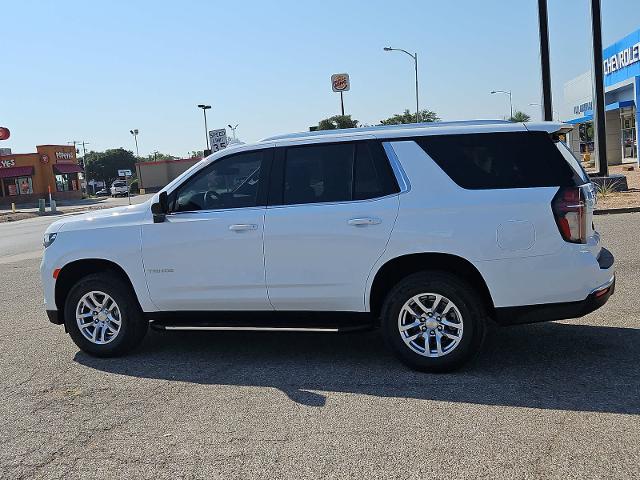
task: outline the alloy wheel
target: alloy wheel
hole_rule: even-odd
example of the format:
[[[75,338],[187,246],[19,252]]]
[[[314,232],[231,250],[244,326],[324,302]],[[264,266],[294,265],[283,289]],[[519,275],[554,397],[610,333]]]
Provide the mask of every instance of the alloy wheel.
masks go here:
[[[463,318],[457,306],[448,298],[442,295],[434,293],[422,293],[412,297],[406,301],[400,311],[398,318],[398,330],[404,342],[411,350],[420,355],[428,357],[441,357],[450,353],[459,345],[463,335]]]
[[[95,344],[101,345],[110,343],[116,338],[121,328],[122,318],[120,308],[112,297],[105,293],[100,291],[92,291],[85,294],[78,302],[76,309],[76,319],[78,328],[81,333],[86,339]]]

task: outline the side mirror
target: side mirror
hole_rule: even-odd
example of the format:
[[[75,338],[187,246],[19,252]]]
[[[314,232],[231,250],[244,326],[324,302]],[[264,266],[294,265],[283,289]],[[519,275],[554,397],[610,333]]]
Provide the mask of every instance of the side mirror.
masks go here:
[[[161,223],[165,221],[166,215],[168,212],[168,204],[167,193],[163,191],[159,194],[158,201],[152,204],[151,209],[153,216],[154,223]]]

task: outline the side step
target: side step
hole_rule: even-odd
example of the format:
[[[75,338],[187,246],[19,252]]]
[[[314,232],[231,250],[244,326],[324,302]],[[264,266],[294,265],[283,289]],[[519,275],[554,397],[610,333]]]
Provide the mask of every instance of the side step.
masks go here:
[[[351,331],[371,329],[375,326],[372,316],[364,313],[336,312],[327,313],[321,312],[151,312],[146,314],[152,328],[158,330],[175,331],[263,331],[336,333]]]

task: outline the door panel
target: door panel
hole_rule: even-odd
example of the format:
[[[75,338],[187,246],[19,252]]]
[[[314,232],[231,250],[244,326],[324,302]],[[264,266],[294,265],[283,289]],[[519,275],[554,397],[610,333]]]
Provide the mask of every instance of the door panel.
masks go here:
[[[270,148],[235,152],[217,159],[191,176],[170,193],[168,200],[170,211],[164,222],[144,225],[142,231],[143,256],[148,287],[153,302],[162,310],[267,310],[272,309],[267,297],[264,273],[263,234],[266,199],[266,190],[273,153]]]
[[[160,310],[174,311],[179,310],[267,310],[271,309],[266,293],[262,242],[265,207],[226,210],[183,212],[168,215],[165,222],[144,225],[142,231],[143,257],[148,286],[152,300]]]
[[[337,203],[276,206],[267,208],[264,233],[267,288],[270,301],[276,310],[357,311],[365,311],[364,295],[367,278],[375,262],[383,253],[391,233],[398,212],[399,200],[398,194],[377,199]]]

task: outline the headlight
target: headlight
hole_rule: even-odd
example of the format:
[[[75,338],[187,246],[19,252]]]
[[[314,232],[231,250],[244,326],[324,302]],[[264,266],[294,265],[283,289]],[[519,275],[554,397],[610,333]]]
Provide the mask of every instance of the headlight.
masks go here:
[[[43,242],[43,246],[46,248],[52,244],[55,240],[57,236],[57,233],[51,233],[49,234],[45,234]]]

